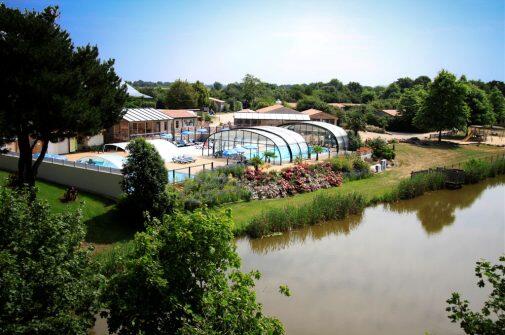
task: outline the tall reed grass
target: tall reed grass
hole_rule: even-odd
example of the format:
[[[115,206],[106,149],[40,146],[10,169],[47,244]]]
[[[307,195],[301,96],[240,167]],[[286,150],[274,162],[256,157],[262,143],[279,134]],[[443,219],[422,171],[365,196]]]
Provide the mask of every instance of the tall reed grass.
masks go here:
[[[343,219],[349,215],[360,213],[367,205],[366,199],[360,193],[352,193],[350,194],[321,194],[314,197],[312,201],[301,206],[287,206],[283,208],[272,208],[264,211],[250,222],[245,231],[247,235],[254,238],[263,236],[278,232],[284,232],[293,229],[315,224],[324,221]]]
[[[465,172],[465,183],[469,184],[476,183],[489,177],[493,177],[498,175],[505,174],[505,159],[501,158],[491,162],[477,159],[472,159],[464,164],[463,169]]]

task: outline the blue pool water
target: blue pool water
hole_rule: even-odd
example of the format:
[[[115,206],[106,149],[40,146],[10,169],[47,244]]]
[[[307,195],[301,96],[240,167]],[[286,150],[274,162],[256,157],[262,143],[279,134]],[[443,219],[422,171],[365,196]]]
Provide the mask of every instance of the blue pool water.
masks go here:
[[[190,175],[192,176],[190,177],[188,173],[186,173],[175,171],[175,180],[174,177],[174,173],[173,171],[169,171],[168,174],[168,179],[170,183],[177,182],[181,182],[187,179],[192,178],[194,177],[194,175]]]

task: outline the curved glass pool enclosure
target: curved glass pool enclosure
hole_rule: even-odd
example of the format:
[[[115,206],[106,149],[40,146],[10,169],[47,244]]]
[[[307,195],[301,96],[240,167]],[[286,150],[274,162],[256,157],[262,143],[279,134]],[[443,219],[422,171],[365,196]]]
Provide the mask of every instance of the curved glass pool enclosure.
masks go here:
[[[259,126],[257,127],[223,130],[210,135],[205,145],[204,153],[217,157],[227,157],[229,153],[238,153],[248,158],[256,156],[264,157],[265,152],[273,152],[276,157],[270,158],[270,163],[275,164],[280,164],[292,162],[297,157],[308,158],[308,147],[306,142],[301,135],[288,129],[270,126]]]
[[[278,126],[293,131],[301,135],[308,144],[334,148],[338,151],[347,150],[349,142],[347,133],[344,129],[335,125],[324,122],[314,121],[301,121],[303,122],[292,123]]]

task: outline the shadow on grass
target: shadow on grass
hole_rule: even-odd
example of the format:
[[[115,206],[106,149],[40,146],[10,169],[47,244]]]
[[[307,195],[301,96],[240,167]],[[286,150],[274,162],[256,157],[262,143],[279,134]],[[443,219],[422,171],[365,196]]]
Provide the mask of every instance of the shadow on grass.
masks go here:
[[[118,209],[115,205],[112,209],[102,214],[85,221],[88,230],[85,241],[89,243],[102,244],[111,244],[132,239],[137,230],[126,220],[121,216]]]

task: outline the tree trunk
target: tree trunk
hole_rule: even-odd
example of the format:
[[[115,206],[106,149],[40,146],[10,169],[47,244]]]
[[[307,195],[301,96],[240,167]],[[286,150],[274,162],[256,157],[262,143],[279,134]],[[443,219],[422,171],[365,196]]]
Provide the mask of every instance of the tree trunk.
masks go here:
[[[41,151],[38,158],[37,159],[33,165],[32,172],[34,181],[37,175],[38,171],[38,169],[45,156],[46,152],[47,154],[48,145],[49,141],[44,139]]]
[[[441,143],[442,137],[442,130],[439,130],[438,142]]]
[[[32,166],[32,147],[29,141],[29,134],[18,134],[18,142],[20,153],[18,164],[18,185],[21,186],[26,184],[30,186],[34,186],[35,182]]]

